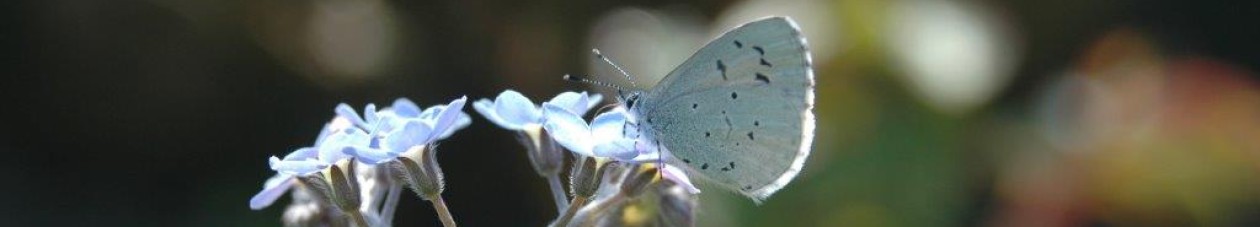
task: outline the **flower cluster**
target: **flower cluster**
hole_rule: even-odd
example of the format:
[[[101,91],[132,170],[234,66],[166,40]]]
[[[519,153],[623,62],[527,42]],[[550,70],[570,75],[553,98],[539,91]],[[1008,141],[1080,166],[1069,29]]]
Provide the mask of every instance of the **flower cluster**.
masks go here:
[[[471,124],[471,118],[462,111],[468,98],[458,98],[449,103],[423,109],[407,99],[398,99],[390,106],[379,110],[371,103],[360,113],[346,103],[335,107],[335,117],[322,129],[313,146],[300,148],[283,157],[270,157],[269,164],[277,174],[265,182],[263,190],[249,200],[251,209],[263,209],[291,189],[294,199],[285,216],[285,225],[389,226],[403,186],[407,186],[421,198],[431,202],[446,227],[455,225],[441,196],[444,186],[443,175],[435,157],[434,144]],[[506,90],[493,100],[482,99],[473,103],[474,109],[490,122],[516,133],[535,171],[550,182],[559,213],[554,226],[589,225],[617,219],[615,209],[652,204],[662,207],[655,210],[676,212],[658,215],[663,223],[683,224],[690,223],[694,206],[694,194],[699,192],[680,168],[664,164],[669,152],[640,137],[633,114],[620,107],[598,114],[588,123],[582,116],[600,103],[601,94],[566,92],[538,105],[518,92]],[[573,154],[574,160],[569,176],[569,190],[566,194],[560,178],[566,154]],[[635,202],[643,196],[661,200],[653,203]]]
[[[404,182],[423,197],[431,200],[441,192],[441,175],[430,145],[471,124],[471,118],[461,111],[467,98],[459,98],[446,105],[437,105],[422,110],[408,99],[398,99],[391,106],[378,111],[373,104],[366,105],[362,117],[346,104],[340,104],[335,109],[336,117],[322,129],[313,146],[300,148],[282,158],[270,157],[270,167],[278,173],[264,185],[264,189],[250,200],[251,209],[261,209],[268,206],[295,185],[302,185],[295,190],[309,190],[319,199],[316,204],[326,204],[349,217],[358,226],[387,225],[393,208],[387,201],[397,202],[397,190]],[[404,179],[390,180],[388,176],[399,176]],[[391,187],[381,187],[383,183]]]

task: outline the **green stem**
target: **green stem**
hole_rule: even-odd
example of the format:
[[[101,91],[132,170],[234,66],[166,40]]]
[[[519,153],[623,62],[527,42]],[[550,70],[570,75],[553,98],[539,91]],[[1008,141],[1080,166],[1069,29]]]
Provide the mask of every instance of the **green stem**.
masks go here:
[[[441,196],[436,196],[432,203],[438,215],[442,222],[445,227],[457,227],[444,201]]]

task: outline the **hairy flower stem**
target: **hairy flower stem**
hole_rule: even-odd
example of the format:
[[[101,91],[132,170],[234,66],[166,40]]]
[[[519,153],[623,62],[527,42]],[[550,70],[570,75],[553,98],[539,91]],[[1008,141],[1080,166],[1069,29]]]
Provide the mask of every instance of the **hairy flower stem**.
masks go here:
[[[370,227],[367,222],[362,213],[357,211],[352,211],[354,212],[347,212],[347,214],[357,226],[362,227]]]
[[[442,222],[444,227],[456,227],[456,225],[451,214],[450,213],[443,199],[439,196],[435,196],[435,199],[431,201],[438,215]]]
[[[606,214],[612,208],[628,200],[630,197],[624,193],[618,193],[608,198],[588,209],[583,209],[581,217],[581,222],[577,223],[580,226],[597,226],[600,217]]]
[[[567,201],[568,201],[565,191],[559,178],[558,174],[554,174],[546,177],[549,182],[551,191],[558,210],[562,212],[567,209],[569,205]]]
[[[563,166],[564,158],[564,151],[551,139],[550,135],[543,131],[541,126],[534,125],[524,130],[517,134],[517,139],[527,150],[527,155],[534,169],[538,175],[546,178],[549,184],[558,213],[563,211],[567,208],[569,199],[567,197],[559,177],[560,170]]]
[[[555,227],[562,227],[567,226],[579,209],[585,205],[589,201],[588,197],[574,197],[571,204],[552,226]]]
[[[386,200],[382,208],[381,214],[381,218],[382,226],[392,226],[392,221],[398,204],[400,200],[399,197],[401,197],[402,185],[396,182],[390,186]]]

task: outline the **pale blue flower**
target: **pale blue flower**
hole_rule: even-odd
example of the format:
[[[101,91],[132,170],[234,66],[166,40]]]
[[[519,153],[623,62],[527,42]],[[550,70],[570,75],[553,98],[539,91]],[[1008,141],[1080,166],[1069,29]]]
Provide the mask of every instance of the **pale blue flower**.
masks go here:
[[[326,168],[341,160],[347,159],[353,157],[349,154],[355,153],[355,150],[368,149],[371,139],[368,133],[356,127],[345,127],[331,132],[323,139],[318,141],[316,145],[312,147],[301,148],[286,156],[282,159],[274,156],[270,158],[269,162],[272,169],[280,173],[296,175],[304,175],[317,172]]]
[[[531,125],[541,125],[543,121],[543,110],[540,105],[536,105],[528,98],[513,90],[507,90],[498,95],[494,100],[482,99],[473,103],[474,109],[492,122],[506,129],[513,130],[524,130]],[[551,104],[576,115],[582,115],[599,103],[602,98],[601,94],[589,94],[585,92],[563,92],[545,103]]]
[[[627,123],[627,113],[620,108],[597,115],[589,125],[579,116],[559,106],[546,103],[543,108],[546,121],[543,126],[557,143],[571,151],[581,155],[595,157],[605,157],[621,161],[628,161],[639,156],[635,138],[627,136],[625,132],[631,125]]]
[[[337,161],[349,157],[342,152],[348,146],[347,142],[354,139],[348,139],[347,130],[354,130],[351,120],[343,117],[336,117],[322,128],[314,146],[297,149],[283,158],[271,157],[269,163],[272,169],[278,171],[276,175],[266,181],[263,190],[250,199],[250,207],[255,210],[267,207],[286,192],[296,181],[295,176],[313,173],[328,167]],[[321,157],[321,150],[324,151]],[[330,143],[327,141],[337,141]]]
[[[634,116],[621,107],[597,115],[588,125],[578,116],[563,110],[557,106],[544,104],[544,113],[546,121],[543,127],[550,133],[556,142],[573,152],[584,156],[610,158],[618,161],[632,163],[641,163],[660,162],[662,158],[669,155],[668,151],[660,150],[647,139],[638,136],[638,130],[635,125]],[[693,185],[684,170],[670,164],[665,164],[661,171],[663,177],[678,184],[690,193],[700,193],[699,189]]]
[[[456,116],[449,116],[440,119],[440,114],[448,105],[438,105],[422,110],[413,102],[405,98],[400,98],[395,100],[391,106],[377,111],[375,104],[367,104],[362,118],[349,106],[345,104],[339,105],[336,110],[339,116],[350,119],[352,123],[368,132],[376,138],[378,133],[390,132],[410,121],[435,121],[430,123],[434,126],[448,126],[447,129],[440,130],[442,134],[435,134],[437,140],[446,138],[458,130],[470,125],[471,119],[468,115],[461,112]],[[445,120],[440,122],[437,120]]]
[[[398,99],[391,108],[387,108],[374,114],[375,118],[370,117],[362,123],[371,127],[373,134],[373,145],[363,149],[354,149],[349,151],[361,161],[370,164],[379,164],[393,160],[413,147],[427,145],[448,137],[456,131],[468,126],[471,122],[471,118],[462,111],[467,99],[465,96],[444,105],[437,105],[421,111],[415,104],[405,99]]]

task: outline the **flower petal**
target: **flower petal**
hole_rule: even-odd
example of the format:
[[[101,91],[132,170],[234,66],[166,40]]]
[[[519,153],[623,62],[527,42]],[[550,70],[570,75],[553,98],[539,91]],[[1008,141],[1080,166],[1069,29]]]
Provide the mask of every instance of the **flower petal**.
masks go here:
[[[412,118],[417,117],[421,114],[421,109],[413,102],[406,98],[399,98],[394,101],[391,107],[393,108],[395,114],[401,117],[405,117]]]
[[[542,115],[536,106],[527,98],[518,92],[511,90],[506,90],[497,97],[495,101],[495,107],[497,115],[506,123],[514,126],[532,123],[539,123]],[[523,127],[513,127],[514,131]]]
[[[365,147],[351,147],[345,150],[350,155],[354,156],[359,161],[366,164],[378,164],[390,161],[397,157],[398,153],[397,153],[387,149],[376,149]]]
[[[588,156],[595,156],[591,150],[594,144],[591,140],[591,131],[584,121],[578,116],[558,106],[548,104],[544,104],[543,112],[545,117],[545,122],[543,126],[553,140],[573,152]]]
[[[682,169],[676,167],[671,165],[665,165],[662,169],[662,176],[666,179],[674,182],[686,189],[689,193],[696,194],[700,193],[700,190],[690,182],[689,178]]]
[[[435,105],[423,110],[418,116],[413,118],[426,119],[431,120],[437,118],[434,116],[437,116],[441,111],[445,109],[446,105]]]
[[[427,140],[432,132],[432,129],[427,125],[418,120],[409,121],[399,129],[387,136],[383,142],[384,146],[392,153],[399,153],[404,152],[414,146],[423,145],[429,142]]]
[[[468,126],[471,124],[471,117],[467,114],[461,113],[459,117],[456,120],[451,126],[451,128],[445,131],[436,137],[433,141],[444,139],[451,135],[455,132]]]
[[[521,125],[512,124],[506,121],[499,117],[495,109],[493,101],[486,99],[482,99],[474,102],[473,105],[474,110],[480,114],[486,119],[497,125],[506,129],[513,130],[520,130]]]
[[[272,177],[265,182],[263,190],[261,191],[250,199],[250,208],[253,210],[259,210],[267,207],[270,205],[287,191],[294,183],[294,176],[292,175],[280,173]]]
[[[339,103],[335,108],[335,113],[340,116],[349,120],[356,126],[366,128],[367,124],[359,114],[349,105],[345,103]]]
[[[437,139],[441,135],[447,134],[459,129],[454,127],[459,118],[464,115],[462,111],[468,97],[462,97],[455,100],[450,103],[436,116],[433,127],[434,134],[432,133],[426,142],[430,142]]]
[[[580,116],[585,114],[587,108],[588,98],[583,94],[578,93],[574,92],[564,92],[559,94],[546,103],[550,103],[561,107],[568,111]]]
[[[303,160],[308,159],[317,158],[318,154],[318,149],[311,147],[303,147],[305,148],[300,148],[296,150],[285,156],[284,156],[283,160]]]
[[[365,106],[364,113],[365,121],[370,125],[375,128],[380,119],[377,115],[378,112],[376,107],[375,104],[369,103],[369,104]]]
[[[635,141],[630,139],[615,139],[615,140],[600,142],[594,146],[592,153],[597,157],[606,157],[621,161],[628,161],[638,156],[638,153],[635,149]]]
[[[610,111],[597,115],[592,121],[590,125],[592,136],[598,140],[605,140],[624,137],[624,130],[628,127],[625,113],[618,111]]]
[[[370,135],[374,135],[387,132],[393,131],[397,127],[401,127],[402,123],[403,125],[407,119],[397,115],[392,107],[376,112],[379,119],[369,133]]]
[[[334,163],[342,159],[349,158],[351,155],[345,154],[344,149],[347,147],[359,146],[366,147],[370,145],[371,139],[370,135],[358,128],[348,128],[338,132],[335,132],[320,144],[318,146],[318,159],[330,163]]]
[[[552,103],[562,107],[571,112],[578,115],[585,115],[585,113],[598,104],[602,96],[598,94],[590,95],[586,92],[577,93],[575,92],[563,92],[552,99],[547,103]]]
[[[330,120],[321,131],[315,142],[316,146],[323,143],[327,138],[333,134],[343,131],[347,129],[355,127],[352,122],[347,118],[339,115]]]
[[[582,92],[583,96],[587,96],[588,101],[587,102],[586,110],[582,111],[584,112],[598,105],[602,100],[602,95],[597,93],[588,95],[587,92]]]
[[[281,160],[274,156],[270,158],[269,162],[271,169],[282,173],[296,175],[303,175],[316,172],[328,167],[331,164],[318,160],[311,159],[303,160]]]

